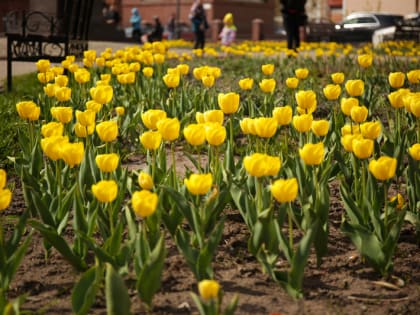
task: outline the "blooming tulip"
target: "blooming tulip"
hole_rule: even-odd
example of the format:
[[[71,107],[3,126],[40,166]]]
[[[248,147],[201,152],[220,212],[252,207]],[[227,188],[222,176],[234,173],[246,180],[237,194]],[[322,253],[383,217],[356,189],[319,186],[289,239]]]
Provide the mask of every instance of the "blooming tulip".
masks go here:
[[[254,120],[254,124],[256,135],[263,138],[270,138],[274,136],[277,130],[278,124],[277,126],[277,121],[275,118],[269,117],[260,117],[255,119]]]
[[[295,77],[290,77],[288,78],[287,78],[285,82],[287,87],[291,89],[296,89],[299,83],[299,79]]]
[[[405,74],[402,72],[393,72],[388,75],[388,81],[391,87],[396,88],[401,88],[404,84],[405,78]]]
[[[418,70],[412,70],[407,73],[407,77],[408,81],[412,84],[416,84],[420,82],[420,69],[416,69]]]
[[[205,87],[209,88],[213,86],[215,82],[215,77],[211,75],[205,75],[207,76],[203,76],[201,79],[202,82]]]
[[[87,126],[82,126],[78,121],[75,125],[74,123],[74,131],[77,137],[81,138],[85,138],[89,135],[93,134],[95,130],[95,124],[94,124]]]
[[[112,172],[118,167],[119,161],[119,157],[118,155],[114,153],[109,153],[111,154],[101,154],[96,156],[95,161],[99,169],[103,172],[108,173]]]
[[[172,141],[176,140],[179,136],[180,128],[180,123],[178,119],[176,118],[166,118],[159,120],[156,125],[158,129],[162,136],[163,140],[168,141]]]
[[[337,84],[341,84],[343,83],[345,78],[344,73],[340,72],[335,73],[331,74],[331,78],[334,83]]]
[[[264,75],[272,75],[274,71],[274,64],[265,64],[261,66],[261,69]]]
[[[110,103],[113,97],[113,90],[112,86],[108,85],[102,85],[104,86],[100,86],[92,87],[90,90],[90,94],[93,100],[94,100],[99,103],[104,104]]]
[[[145,218],[150,216],[155,213],[158,203],[158,199],[159,199],[157,194],[148,190],[143,190],[139,191],[135,191],[132,196],[131,201],[133,209],[136,215]]]
[[[405,104],[404,103],[404,97],[410,93],[410,90],[408,89],[399,89],[396,91],[392,92],[387,96],[390,103],[392,107],[397,108],[403,108]]]
[[[280,107],[275,107],[273,110],[273,117],[276,119],[277,123],[277,124],[281,126],[290,124],[292,120],[293,111],[291,107],[292,106],[287,105],[286,106]]]
[[[150,109],[140,115],[143,123],[148,129],[155,130],[157,129],[157,123],[159,120],[167,118],[167,115],[165,111],[157,109]]]
[[[222,144],[225,141],[226,137],[226,131],[225,127],[219,124],[215,123],[207,123],[205,129],[206,139],[209,144],[214,146],[218,146]]]
[[[349,95],[353,97],[361,96],[364,92],[364,82],[361,80],[348,80],[345,85],[346,90]]]
[[[54,97],[55,95],[55,90],[57,87],[56,85],[52,83],[50,83],[46,84],[43,88],[43,89],[45,93],[48,97]]]
[[[187,64],[178,64],[176,67],[181,75],[187,75],[189,72],[189,65]]]
[[[359,101],[357,98],[353,98],[353,97],[348,98],[342,97],[340,103],[341,111],[347,116],[351,116],[351,109],[355,106],[359,106]]]
[[[85,105],[86,105],[86,109],[94,111],[96,113],[100,112],[100,111],[102,108],[103,104],[97,102],[93,100],[89,100],[91,101],[87,101]]]
[[[180,80],[180,75],[178,74],[167,74],[163,76],[163,80],[165,84],[168,88],[175,88],[179,86]]]
[[[383,156],[376,160],[371,160],[368,167],[370,172],[371,172],[376,179],[383,181],[387,180],[391,178],[395,175],[397,164],[397,159],[386,156]]]
[[[68,84],[68,80],[69,82],[68,76],[64,75],[59,75],[57,76],[56,76],[54,81],[57,86],[62,87],[66,87]]]
[[[367,119],[368,113],[368,109],[364,106],[353,106],[351,110],[351,117],[353,121],[357,123],[361,123],[365,121]]]
[[[313,120],[311,125],[311,129],[314,134],[319,137],[324,136],[328,133],[329,129],[329,121],[325,120],[316,120],[318,121]]]
[[[57,136],[61,136],[63,135],[64,127],[62,123],[60,122],[50,122],[50,123],[42,125],[41,128],[41,133],[43,137]]]
[[[199,293],[202,299],[206,301],[213,299],[217,299],[220,290],[220,286],[217,281],[213,280],[207,280],[207,279],[199,282],[198,287]]]
[[[298,183],[296,178],[292,178],[290,179],[279,179],[274,182],[270,187],[270,190],[273,196],[278,202],[283,203],[290,202],[296,199],[298,191]]]
[[[88,126],[95,125],[95,123],[96,113],[92,110],[86,109],[88,110],[82,111],[76,110],[76,118],[79,123],[83,126]]]
[[[40,113],[40,107],[35,104],[34,102],[30,101],[23,101],[16,104],[16,108],[20,118],[24,119],[28,119],[29,121],[33,121],[38,120]]]
[[[162,136],[160,132],[156,131],[145,131],[140,137],[140,141],[145,148],[149,150],[155,150],[159,148],[161,144],[162,140]]]
[[[242,90],[251,90],[253,86],[254,80],[250,78],[245,78],[243,79],[242,79],[238,82],[239,86]]]
[[[254,135],[256,134],[255,132],[254,119],[247,117],[245,118],[243,118],[240,122],[240,127],[243,133],[246,134],[250,134]]]
[[[138,181],[139,185],[142,189],[149,190],[150,190],[153,188],[154,184],[153,185],[153,180],[150,174],[147,173],[142,171],[139,175],[138,177]]]
[[[3,189],[5,188],[1,189],[0,190],[0,211],[2,211],[9,207],[10,204],[12,199],[12,193],[10,189],[7,188]]]
[[[191,124],[187,126],[183,129],[183,134],[186,140],[189,144],[194,146],[198,146],[203,144],[206,138],[205,128],[203,124]]]
[[[87,69],[83,68],[80,68],[74,72],[74,77],[77,82],[81,84],[82,84],[86,83],[90,81],[90,73]]]
[[[7,178],[7,174],[5,170],[4,169],[0,169],[0,189],[4,188],[6,186]]]
[[[378,121],[374,121],[376,122],[366,122],[361,124],[360,127],[363,137],[374,140],[374,139],[378,138],[382,130],[382,127],[380,122]]]
[[[39,59],[36,63],[36,65],[38,72],[47,72],[49,70],[50,66],[50,61],[46,59]]]
[[[151,67],[147,67],[143,68],[142,72],[145,77],[149,78],[153,76],[154,69]]]
[[[303,149],[299,149],[299,154],[301,158],[306,165],[317,165],[321,164],[324,158],[324,143],[320,142],[316,144],[309,143],[304,145]]]
[[[297,131],[303,133],[303,132],[307,132],[311,129],[313,120],[313,116],[310,114],[305,114],[301,115],[293,116],[292,124]]]
[[[337,100],[341,93],[341,89],[340,85],[334,84],[328,84],[328,85],[324,87],[323,92],[325,97],[329,100]]]
[[[106,142],[111,142],[115,140],[117,138],[118,134],[118,126],[117,121],[105,121],[96,125],[96,131],[101,141]]]
[[[192,195],[204,195],[208,193],[212,185],[213,181],[212,175],[209,173],[205,174],[191,174],[188,179],[186,178],[184,179],[184,183],[188,190]]]
[[[298,79],[306,79],[309,73],[309,70],[306,68],[299,68],[295,70],[295,74]]]
[[[420,161],[420,143],[417,143],[413,145],[409,148],[409,153],[411,157],[415,160]]]
[[[72,120],[73,116],[73,109],[72,107],[56,106],[57,107],[52,107],[50,110],[52,117],[64,124],[68,123]]]
[[[360,66],[364,68],[368,68],[372,64],[373,58],[372,54],[361,54],[363,55],[359,55],[357,59]]]
[[[373,140],[369,139],[359,138],[355,138],[352,142],[352,150],[356,157],[360,159],[365,159],[371,156],[373,152],[374,147],[374,143]]]
[[[222,125],[224,120],[224,114],[222,110],[207,110],[207,111],[203,113],[204,122],[207,123],[211,122],[212,123],[216,123],[220,125]],[[199,123],[201,122],[197,120]]]
[[[61,145],[60,152],[60,156],[69,167],[72,168],[76,165],[80,164],[84,157],[84,146],[83,142],[79,142],[73,143],[63,141]]]
[[[115,200],[118,194],[118,187],[117,183],[113,180],[102,180],[97,183],[92,185],[91,189],[93,194],[97,200],[103,203],[106,203],[111,202]]]
[[[252,176],[258,177],[267,176],[276,176],[279,171],[281,166],[281,162],[279,157],[275,157],[269,156],[265,154],[259,153],[255,153],[251,155],[244,157],[243,162],[245,168],[248,173]]]
[[[306,90],[308,91],[301,90],[295,94],[296,101],[299,107],[303,109],[308,109],[312,107],[316,106],[317,101],[316,100],[316,96],[315,92],[311,90]]]
[[[231,92],[230,93],[223,94],[225,93],[219,93],[218,96],[218,104],[220,108],[223,112],[225,114],[231,114],[237,112],[237,111],[239,107],[240,98],[239,94]]]
[[[276,81],[273,79],[263,79],[259,84],[260,89],[265,93],[272,93],[274,90],[276,86]]]
[[[61,153],[61,149],[63,145],[69,142],[68,137],[62,136],[52,136],[50,137],[41,139],[41,147],[46,156],[52,160],[55,161],[61,158],[62,157]]]
[[[341,143],[343,146],[345,150],[345,151],[349,152],[353,152],[353,140],[357,137],[361,135],[347,134],[346,134],[341,137]]]

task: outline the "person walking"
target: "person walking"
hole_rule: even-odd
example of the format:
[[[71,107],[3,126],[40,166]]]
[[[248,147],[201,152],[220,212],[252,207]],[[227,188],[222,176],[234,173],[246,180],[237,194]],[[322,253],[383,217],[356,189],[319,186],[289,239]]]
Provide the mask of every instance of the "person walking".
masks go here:
[[[173,12],[170,16],[169,20],[166,26],[168,36],[167,39],[170,40],[175,39],[176,20],[175,14]]]
[[[143,35],[142,39],[143,43],[148,42],[162,41],[163,33],[164,30],[162,25],[158,16],[154,16],[154,27],[152,31],[150,33]]]
[[[306,0],[280,0],[282,6],[281,11],[283,16],[284,26],[286,31],[287,37],[287,44],[288,48],[296,51],[300,44],[300,32],[299,28],[306,23],[307,16],[305,10]]]
[[[201,0],[196,0],[191,7],[189,17],[192,23],[192,29],[194,33],[195,40],[194,45],[194,49],[203,49],[205,44],[205,32],[208,28],[208,24],[205,11]]]
[[[131,23],[132,31],[132,37],[136,43],[141,43],[141,34],[142,36],[141,27],[141,23],[142,19],[140,14],[137,8],[132,8],[131,12],[132,14],[129,21]]]
[[[223,21],[224,25],[221,32],[220,31],[219,37],[221,40],[221,44],[224,46],[228,46],[230,45],[235,41],[237,29],[233,21],[233,15],[232,13],[228,13],[224,15]]]

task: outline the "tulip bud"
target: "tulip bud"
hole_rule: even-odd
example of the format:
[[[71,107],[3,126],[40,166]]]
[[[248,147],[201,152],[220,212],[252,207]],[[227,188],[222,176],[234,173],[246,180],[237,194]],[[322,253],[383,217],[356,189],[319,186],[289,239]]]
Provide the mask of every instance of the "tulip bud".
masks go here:
[[[204,195],[208,193],[212,185],[213,181],[212,175],[209,173],[205,174],[191,174],[188,179],[186,178],[184,179],[184,183],[188,190],[192,195]]]
[[[155,213],[158,203],[158,199],[159,199],[157,194],[148,190],[143,190],[139,191],[135,191],[132,196],[131,201],[133,209],[136,215],[145,218],[150,216]]]
[[[117,183],[113,180],[104,180],[92,185],[91,189],[93,194],[98,201],[104,203],[113,202],[116,198],[118,194],[118,187]]]
[[[298,183],[296,178],[292,178],[290,179],[279,179],[274,182],[270,187],[270,190],[273,196],[278,202],[283,203],[290,202],[296,199],[298,191]]]

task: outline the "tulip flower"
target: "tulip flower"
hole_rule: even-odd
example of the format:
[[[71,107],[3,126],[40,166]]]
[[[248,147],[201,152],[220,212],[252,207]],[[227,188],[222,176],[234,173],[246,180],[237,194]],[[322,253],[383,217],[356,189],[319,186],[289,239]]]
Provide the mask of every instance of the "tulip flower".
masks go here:
[[[45,155],[50,159],[54,161],[58,160],[62,157],[61,152],[62,146],[66,143],[68,143],[68,137],[64,136],[52,136],[50,137],[41,139],[41,147]]]
[[[357,59],[358,60],[358,64],[363,68],[367,68],[372,65],[373,58],[372,54],[361,54],[363,55],[359,55]]]
[[[198,287],[199,293],[202,299],[206,301],[214,299],[217,299],[220,290],[220,286],[217,281],[213,280],[207,280],[207,279],[199,282]]]
[[[145,77],[149,78],[153,76],[154,70],[152,67],[147,67],[143,68],[142,72]]]
[[[103,104],[97,102],[93,100],[89,100],[91,101],[87,101],[85,105],[86,105],[86,109],[91,110],[96,113],[100,112],[100,111],[102,108]]]
[[[361,96],[364,92],[364,82],[361,80],[348,80],[345,85],[346,90],[348,94],[352,97],[354,97]]]
[[[159,148],[161,144],[162,140],[162,136],[160,132],[156,131],[145,131],[140,137],[140,141],[145,148],[149,150],[155,150]]]
[[[208,193],[213,183],[212,173],[208,173],[206,174],[191,174],[188,179],[186,178],[184,179],[184,183],[188,190],[192,195],[204,195]]]
[[[358,99],[353,97],[348,98],[342,97],[340,103],[341,111],[347,116],[351,116],[351,109],[355,106],[359,106],[359,101]]]
[[[387,96],[390,103],[392,107],[397,108],[403,108],[404,106],[404,97],[410,93],[410,90],[408,89],[399,89],[396,91],[392,92]]]
[[[39,59],[36,63],[36,65],[38,72],[42,72],[43,73],[47,72],[50,68],[50,61],[46,59]]]
[[[408,81],[412,84],[418,84],[420,81],[420,69],[416,69],[418,70],[412,70],[407,73],[407,77]]]
[[[222,110],[209,110],[203,113],[204,122],[207,123],[216,123],[220,125],[222,125],[224,120],[224,114]],[[197,118],[197,122],[199,122],[200,124],[200,122]]]
[[[245,134],[249,134],[254,135],[256,134],[255,129],[254,123],[254,119],[247,117],[245,118],[244,118],[240,121],[240,125],[241,131]]]
[[[354,125],[346,124],[341,128],[341,132],[342,136],[350,134],[360,134],[360,127],[358,125]]]
[[[125,108],[122,106],[117,106],[116,108],[115,106],[115,111],[118,117],[119,116],[123,116],[125,113]]]
[[[259,84],[260,89],[265,93],[273,93],[274,90],[276,86],[276,81],[273,79],[263,79]]]
[[[382,130],[382,126],[380,122],[378,121],[374,121],[376,122],[366,122],[361,124],[360,126],[361,132],[364,138],[366,138],[374,140],[380,136]]]
[[[304,133],[302,132],[307,132],[311,129],[313,120],[313,116],[310,114],[303,114],[305,115],[301,115],[293,116],[293,118],[292,123],[295,129],[299,132]]]
[[[180,82],[180,78],[179,74],[167,74],[163,76],[163,80],[165,84],[168,88],[174,88],[178,87]]]
[[[215,82],[215,77],[211,75],[205,75],[207,76],[203,76],[201,79],[202,82],[205,87],[209,88],[213,86]]]
[[[369,139],[360,138],[356,137],[352,142],[352,150],[356,157],[360,159],[364,159],[368,158],[372,155],[374,147],[374,143],[373,140]]]
[[[52,117],[64,124],[68,123],[72,120],[73,116],[73,109],[72,107],[56,106],[57,107],[52,107],[50,110]]]
[[[125,73],[117,75],[117,81],[121,84],[131,84],[135,83],[135,80],[136,76],[134,72],[128,72],[130,73]]]
[[[303,148],[299,149],[299,154],[301,158],[306,165],[317,165],[321,164],[324,159],[325,150],[324,149],[324,143],[320,142],[316,144],[309,143],[305,144]]]
[[[118,187],[117,183],[113,180],[102,180],[97,183],[92,185],[91,190],[92,188],[92,192],[95,197],[99,202],[106,203],[113,202],[116,198],[118,194]]]
[[[74,72],[74,77],[76,81],[80,84],[82,84],[86,83],[90,81],[90,73],[87,69],[83,68],[81,68]]]
[[[50,97],[50,98],[55,96],[55,90],[57,87],[56,85],[52,83],[47,83],[49,84],[46,84],[43,88],[44,91],[47,96]]]
[[[409,110],[416,118],[420,118],[420,94],[416,95],[415,95],[411,97],[410,96],[409,106],[410,110]]]
[[[158,129],[162,136],[163,140],[168,141],[172,141],[176,140],[179,136],[180,128],[180,123],[178,119],[176,118],[166,118],[159,120],[156,125]]]
[[[117,138],[118,134],[118,126],[117,121],[105,121],[96,125],[96,131],[101,141],[106,142],[111,142],[115,140]]]
[[[10,204],[12,199],[12,193],[10,189],[6,188],[2,188],[1,190],[0,188],[0,211],[2,211],[9,207]]]
[[[255,119],[254,120],[254,124],[256,135],[263,138],[270,138],[274,136],[277,130],[278,124],[277,126],[277,121],[275,118],[269,117],[260,117]]]
[[[183,134],[186,140],[190,145],[197,146],[202,145],[205,141],[206,137],[205,128],[203,124],[191,124],[187,126],[183,129]]]
[[[296,178],[292,178],[290,179],[279,179],[274,182],[270,187],[270,190],[273,196],[278,202],[283,203],[290,202],[296,199],[298,191],[298,183]]]
[[[155,213],[158,203],[159,198],[157,194],[148,190],[142,190],[140,191],[135,191],[132,196],[131,201],[133,209],[136,215],[145,218],[150,216]]]
[[[112,101],[113,95],[113,90],[112,86],[108,85],[102,85],[104,86],[100,86],[92,87],[89,92],[93,100],[94,100],[99,103],[104,104],[110,103]]]
[[[42,125],[41,128],[41,133],[43,137],[60,136],[62,136],[63,135],[64,127],[62,123],[60,122],[50,122],[50,123]]]
[[[343,83],[345,78],[344,73],[340,72],[335,73],[331,74],[331,78],[334,83],[337,84],[341,84]]]
[[[63,102],[69,101],[71,98],[71,92],[72,92],[71,88],[67,87],[57,87],[55,90],[55,97],[56,97],[58,101]]]
[[[404,84],[405,78],[405,74],[402,72],[393,72],[388,75],[388,81],[391,87],[396,88],[401,88]]]
[[[68,80],[69,82],[68,76],[64,75],[59,75],[55,77],[54,82],[58,87],[66,87],[68,84]]]
[[[223,126],[216,123],[207,123],[205,129],[206,139],[209,144],[213,146],[218,146],[222,144],[225,141],[226,137],[226,128]]]
[[[86,109],[88,110],[82,111],[76,110],[76,118],[78,122],[80,125],[88,127],[88,126],[95,125],[96,113],[92,110]]]
[[[84,126],[77,122],[74,126],[74,131],[77,137],[81,138],[85,138],[89,135],[93,134],[95,130],[95,124],[90,125],[88,126]]]
[[[295,76],[299,79],[305,79],[307,78],[309,74],[309,70],[306,68],[299,68],[295,70]]]
[[[415,160],[420,161],[420,143],[417,143],[408,148],[410,156]]]
[[[291,123],[292,119],[293,111],[291,107],[292,106],[287,105],[286,106],[280,107],[275,107],[273,110],[273,116],[276,120],[278,125],[281,126],[288,125]]]
[[[311,90],[301,90],[295,94],[296,101],[298,106],[303,109],[308,109],[313,107],[316,106],[317,101],[315,92]]]
[[[182,75],[187,75],[189,72],[189,65],[187,64],[178,64],[176,67],[178,70],[181,76]]]
[[[73,143],[63,141],[60,148],[60,156],[69,167],[72,168],[76,165],[79,165],[82,161],[84,157],[84,146],[83,142],[79,142]]]
[[[255,153],[249,156],[245,156],[243,160],[244,167],[249,175],[257,177],[268,176],[276,176],[281,168],[281,161],[279,157],[270,156],[265,154],[259,153]]]
[[[39,119],[40,111],[40,107],[35,104],[34,102],[30,101],[23,101],[16,104],[16,108],[20,118],[29,120],[30,121],[34,121]]]
[[[7,174],[5,170],[4,169],[0,169],[0,189],[2,189],[6,186],[7,180]]]
[[[272,75],[274,71],[274,64],[265,64],[261,66],[261,69],[264,75]]]
[[[324,136],[328,133],[329,129],[329,121],[325,120],[314,120],[311,125],[311,129],[314,134],[319,137]]]
[[[151,109],[141,114],[141,118],[143,123],[148,129],[155,130],[157,129],[157,123],[159,120],[167,118],[167,115],[165,111],[157,109]]]
[[[287,78],[285,82],[287,87],[290,89],[296,89],[299,83],[299,79],[295,77],[290,77],[288,78]]]
[[[357,123],[361,123],[365,121],[367,119],[368,113],[368,109],[364,106],[353,106],[351,110],[351,117],[353,121]]]
[[[118,166],[119,162],[119,158],[118,154],[112,153],[108,154],[101,154],[96,156],[95,160],[96,164],[101,171],[105,173],[109,173],[114,171]]]
[[[242,79],[238,82],[239,86],[242,90],[251,90],[253,86],[254,80],[250,78],[245,78],[243,79]]]
[[[343,146],[345,150],[345,151],[349,152],[353,152],[353,140],[361,135],[348,134],[341,136],[341,143]]]
[[[225,114],[231,114],[237,112],[238,108],[239,108],[240,96],[239,94],[232,92],[228,93],[219,93],[218,96],[218,104],[220,108],[223,112]]]
[[[334,84],[328,84],[328,85],[324,87],[323,92],[325,97],[329,100],[337,100],[341,93],[341,89],[340,85]]]
[[[165,55],[160,53],[157,53],[153,55],[154,61],[157,64],[163,64],[165,61]]]
[[[376,179],[383,181],[387,180],[391,178],[395,175],[397,164],[397,159],[386,156],[383,156],[376,160],[371,160],[368,167],[370,172],[371,172]]]
[[[153,188],[154,184],[153,185],[153,180],[150,174],[147,173],[142,171],[138,176],[138,180],[139,186],[143,189],[147,190],[151,190]]]

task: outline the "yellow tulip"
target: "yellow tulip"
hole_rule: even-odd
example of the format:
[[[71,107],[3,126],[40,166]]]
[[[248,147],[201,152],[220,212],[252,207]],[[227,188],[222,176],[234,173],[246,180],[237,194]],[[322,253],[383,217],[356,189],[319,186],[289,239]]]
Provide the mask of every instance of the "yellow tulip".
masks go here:
[[[396,88],[401,88],[404,84],[405,78],[405,74],[402,72],[393,72],[388,75],[388,81],[391,87]]]
[[[373,140],[369,139],[359,138],[354,138],[352,144],[352,150],[356,157],[360,159],[365,159],[369,157],[373,154],[374,144]]]
[[[153,76],[154,70],[152,67],[147,67],[143,68],[142,72],[145,77],[149,78]]]
[[[91,96],[93,100],[101,104],[106,104],[112,101],[113,95],[113,90],[112,86],[108,85],[103,85],[99,86],[93,87],[89,90]]]
[[[202,77],[201,80],[204,86],[209,88],[213,86],[215,82],[215,77],[211,75],[206,75]]]
[[[268,176],[276,176],[279,171],[281,166],[281,162],[279,157],[275,157],[269,156],[265,154],[259,153],[255,153],[249,156],[245,156],[243,160],[243,164],[246,170],[249,175],[257,177]]]
[[[352,97],[354,97],[361,96],[364,92],[364,82],[361,80],[348,80],[345,85],[346,90],[348,94]]]
[[[280,171],[281,166],[281,162],[280,158],[276,156],[272,156],[266,155],[265,159],[266,161],[266,170],[265,172],[266,176],[277,176],[279,171]]]
[[[382,129],[381,123],[378,121],[374,121],[376,122],[366,122],[361,124],[360,126],[361,132],[364,138],[366,138],[374,140],[380,136]]]
[[[204,122],[207,123],[216,123],[220,125],[222,125],[224,120],[224,114],[222,110],[209,110],[203,113]]]
[[[147,128],[152,130],[156,130],[158,121],[167,118],[167,115],[165,111],[157,109],[150,109],[145,112],[141,114],[142,121]]]
[[[51,122],[41,126],[41,133],[43,137],[60,136],[62,136],[64,131],[64,127],[62,123],[60,122]]]
[[[150,190],[153,188],[154,184],[153,185],[153,180],[150,174],[147,173],[142,171],[139,175],[138,177],[138,181],[139,185],[142,189],[149,190]]]
[[[240,122],[240,127],[243,133],[245,134],[249,134],[256,135],[254,123],[254,119],[247,117],[245,118],[243,118]]]
[[[298,183],[296,178],[292,178],[290,179],[279,179],[274,182],[270,187],[270,190],[273,196],[278,202],[283,203],[290,202],[296,199],[298,191]]]
[[[58,160],[62,157],[61,152],[61,148],[63,144],[68,143],[68,137],[64,136],[52,136],[50,137],[41,139],[41,147],[46,156],[50,159],[54,161]]]
[[[175,88],[179,86],[180,82],[180,75],[178,74],[167,74],[163,76],[163,80],[165,84],[168,88]]]
[[[89,82],[91,77],[90,76],[90,72],[86,69],[84,68],[80,68],[74,72],[74,77],[77,82],[81,84],[83,84]]]
[[[183,75],[187,75],[189,72],[189,65],[187,64],[178,64],[176,68],[178,69],[180,74]]]
[[[118,117],[119,116],[123,116],[125,113],[125,108],[122,106],[117,106],[116,108],[115,106],[115,111]]]
[[[68,76],[64,75],[59,75],[57,76],[56,76],[54,81],[57,86],[62,87],[66,87],[68,84],[68,80],[69,82]]]
[[[316,144],[309,143],[304,145],[303,149],[299,149],[299,154],[301,158],[306,165],[317,165],[321,164],[324,158],[324,143],[320,142]]]
[[[295,75],[297,78],[302,80],[307,78],[309,74],[309,70],[306,68],[299,68],[295,70]]]
[[[72,107],[56,106],[50,109],[51,114],[53,118],[59,121],[64,124],[68,123],[72,120],[73,116],[73,109]]]
[[[261,66],[261,69],[264,75],[272,75],[274,71],[274,64],[265,64]]]
[[[345,151],[349,152],[353,152],[353,140],[361,135],[348,134],[341,136],[341,143],[343,146],[345,150]]]
[[[60,156],[69,167],[72,168],[76,165],[80,164],[82,161],[84,157],[84,146],[83,142],[79,142],[73,143],[63,141],[61,144],[60,152]]]
[[[273,93],[274,90],[276,86],[276,81],[273,79],[263,79],[259,84],[260,89],[265,93]]]
[[[358,55],[358,59],[357,57],[358,63],[359,65],[364,68],[368,68],[372,64],[373,58],[372,54],[361,54],[363,55]]]
[[[256,135],[263,138],[270,138],[274,136],[277,130],[278,124],[277,126],[277,121],[275,118],[269,117],[260,117],[255,119],[254,120],[254,124]]]
[[[78,121],[75,125],[74,123],[74,131],[77,137],[81,138],[85,138],[89,135],[93,134],[95,130],[95,124],[94,124],[87,126],[82,126]]]
[[[368,113],[368,109],[364,106],[353,106],[351,110],[351,117],[353,121],[357,123],[361,123],[365,121],[367,119]]]
[[[296,101],[298,106],[303,109],[308,109],[317,105],[316,95],[315,92],[311,90],[301,90],[295,94]]]
[[[313,120],[313,116],[310,114],[305,114],[301,115],[293,116],[292,124],[297,131],[303,133],[303,132],[307,132],[311,129]]]
[[[376,160],[374,160],[374,159],[370,161],[368,166],[369,170],[373,175],[376,179],[383,181],[387,180],[391,178],[395,175],[397,164],[397,159],[386,156],[383,156]]]
[[[211,173],[206,173],[208,174],[191,174],[188,179],[186,178],[184,179],[184,183],[188,190],[192,195],[204,195],[208,193],[213,183],[213,179]]]
[[[46,59],[39,59],[36,63],[36,65],[38,72],[42,72],[43,73],[47,72],[50,68],[50,61]]]
[[[199,282],[198,287],[199,293],[202,299],[206,301],[213,299],[217,299],[220,290],[220,286],[217,281],[213,280],[207,280],[207,279]]]
[[[203,124],[190,124],[183,129],[183,134],[186,140],[190,145],[197,146],[202,145],[205,141],[206,137],[205,128]]]
[[[72,89],[68,87],[57,87],[55,90],[55,97],[56,97],[58,101],[63,102],[69,101],[71,98]]]
[[[225,114],[231,114],[237,112],[238,108],[239,108],[240,96],[239,94],[232,92],[228,93],[219,93],[218,96],[218,104],[220,108],[223,112]]]
[[[49,83],[43,87],[43,89],[45,93],[48,97],[54,97],[55,95],[55,90],[57,87],[56,85],[52,83]]]
[[[157,208],[158,204],[158,200],[159,198],[157,194],[148,190],[142,190],[140,191],[135,191],[132,196],[131,201],[133,209],[136,215],[145,218],[150,216],[154,214]]]
[[[155,150],[159,148],[161,144],[162,140],[162,136],[160,132],[156,131],[145,131],[140,137],[140,141],[145,148],[149,150]]]
[[[345,78],[344,73],[340,72],[335,73],[331,74],[331,78],[334,83],[337,84],[341,84],[343,83]]]
[[[94,111],[96,113],[100,112],[100,111],[102,108],[103,104],[97,102],[93,100],[89,100],[91,101],[87,101],[85,105],[86,107],[86,109]]]
[[[325,86],[323,90],[324,96],[329,100],[337,100],[341,93],[341,89],[340,85],[334,84],[329,84]]]
[[[23,102],[19,102],[16,104],[16,108],[20,118],[24,119],[28,119],[29,121],[33,121],[38,120],[40,113],[40,107],[36,105],[33,101],[21,101]]]
[[[410,92],[410,90],[408,89],[399,89],[396,91],[392,92],[387,95],[388,99],[392,107],[397,108],[402,108],[405,106],[404,101],[405,96],[407,96]]]
[[[0,189],[0,211],[2,211],[9,207],[10,204],[12,199],[12,194],[11,190],[6,188],[7,189]]]
[[[291,123],[292,119],[293,111],[291,106],[287,105],[286,106],[280,107],[275,107],[273,110],[273,117],[276,119],[277,123],[279,126],[288,125]]]
[[[418,84],[420,81],[420,69],[416,69],[418,70],[412,70],[407,73],[407,77],[408,81],[412,84]]]
[[[134,72],[128,72],[130,73],[126,73],[117,75],[117,81],[121,84],[131,84],[135,83],[135,79],[136,77]]]
[[[420,143],[417,143],[408,148],[410,156],[415,160],[420,161]]]
[[[409,110],[416,118],[420,118],[420,93],[415,93],[415,95],[411,96],[409,100]]]
[[[222,144],[225,141],[226,137],[226,131],[225,127],[217,123],[206,123],[205,129],[206,139],[209,144],[213,146],[218,146]]]
[[[180,128],[180,123],[178,119],[176,118],[166,118],[159,120],[156,125],[158,129],[162,136],[163,140],[168,141],[172,141],[176,140],[179,136]]]
[[[136,73],[140,71],[141,67],[141,64],[138,62],[133,62],[129,64],[129,71],[132,72]]]
[[[118,134],[118,125],[117,121],[105,121],[96,125],[96,131],[101,141],[106,142],[111,142],[115,140],[117,138]]]
[[[355,106],[359,106],[359,101],[358,99],[353,97],[348,98],[342,97],[340,103],[341,111],[347,116],[351,116],[351,109]]]
[[[291,89],[296,89],[299,83],[299,79],[295,77],[290,77],[288,78],[287,78],[285,82],[287,87]]]
[[[251,90],[253,86],[254,80],[250,78],[246,78],[239,80],[238,85],[239,83],[239,87],[243,90]]]
[[[157,64],[163,64],[165,61],[165,55],[158,53],[157,53],[153,55],[154,61]]]
[[[83,112],[76,109],[76,118],[77,120],[81,125],[86,127],[89,126],[95,125],[95,123],[96,113],[93,111],[88,109],[84,111]]]
[[[4,169],[0,169],[0,189],[2,189],[6,186],[7,180],[7,174],[5,170]]]
[[[311,129],[314,134],[319,137],[324,136],[328,133],[329,129],[329,121],[327,120],[313,120],[311,125]]]
[[[111,154],[101,154],[96,156],[95,160],[96,164],[101,171],[105,173],[109,173],[115,171],[118,166],[119,162],[119,158],[118,154],[114,153],[109,153]]]
[[[91,190],[92,188],[92,192],[95,197],[99,202],[106,203],[113,202],[116,198],[118,194],[118,187],[117,183],[113,180],[102,180],[97,183],[92,185]]]
[[[360,129],[359,125],[355,125],[345,124],[341,129],[341,133],[343,136],[349,134],[360,134]]]

